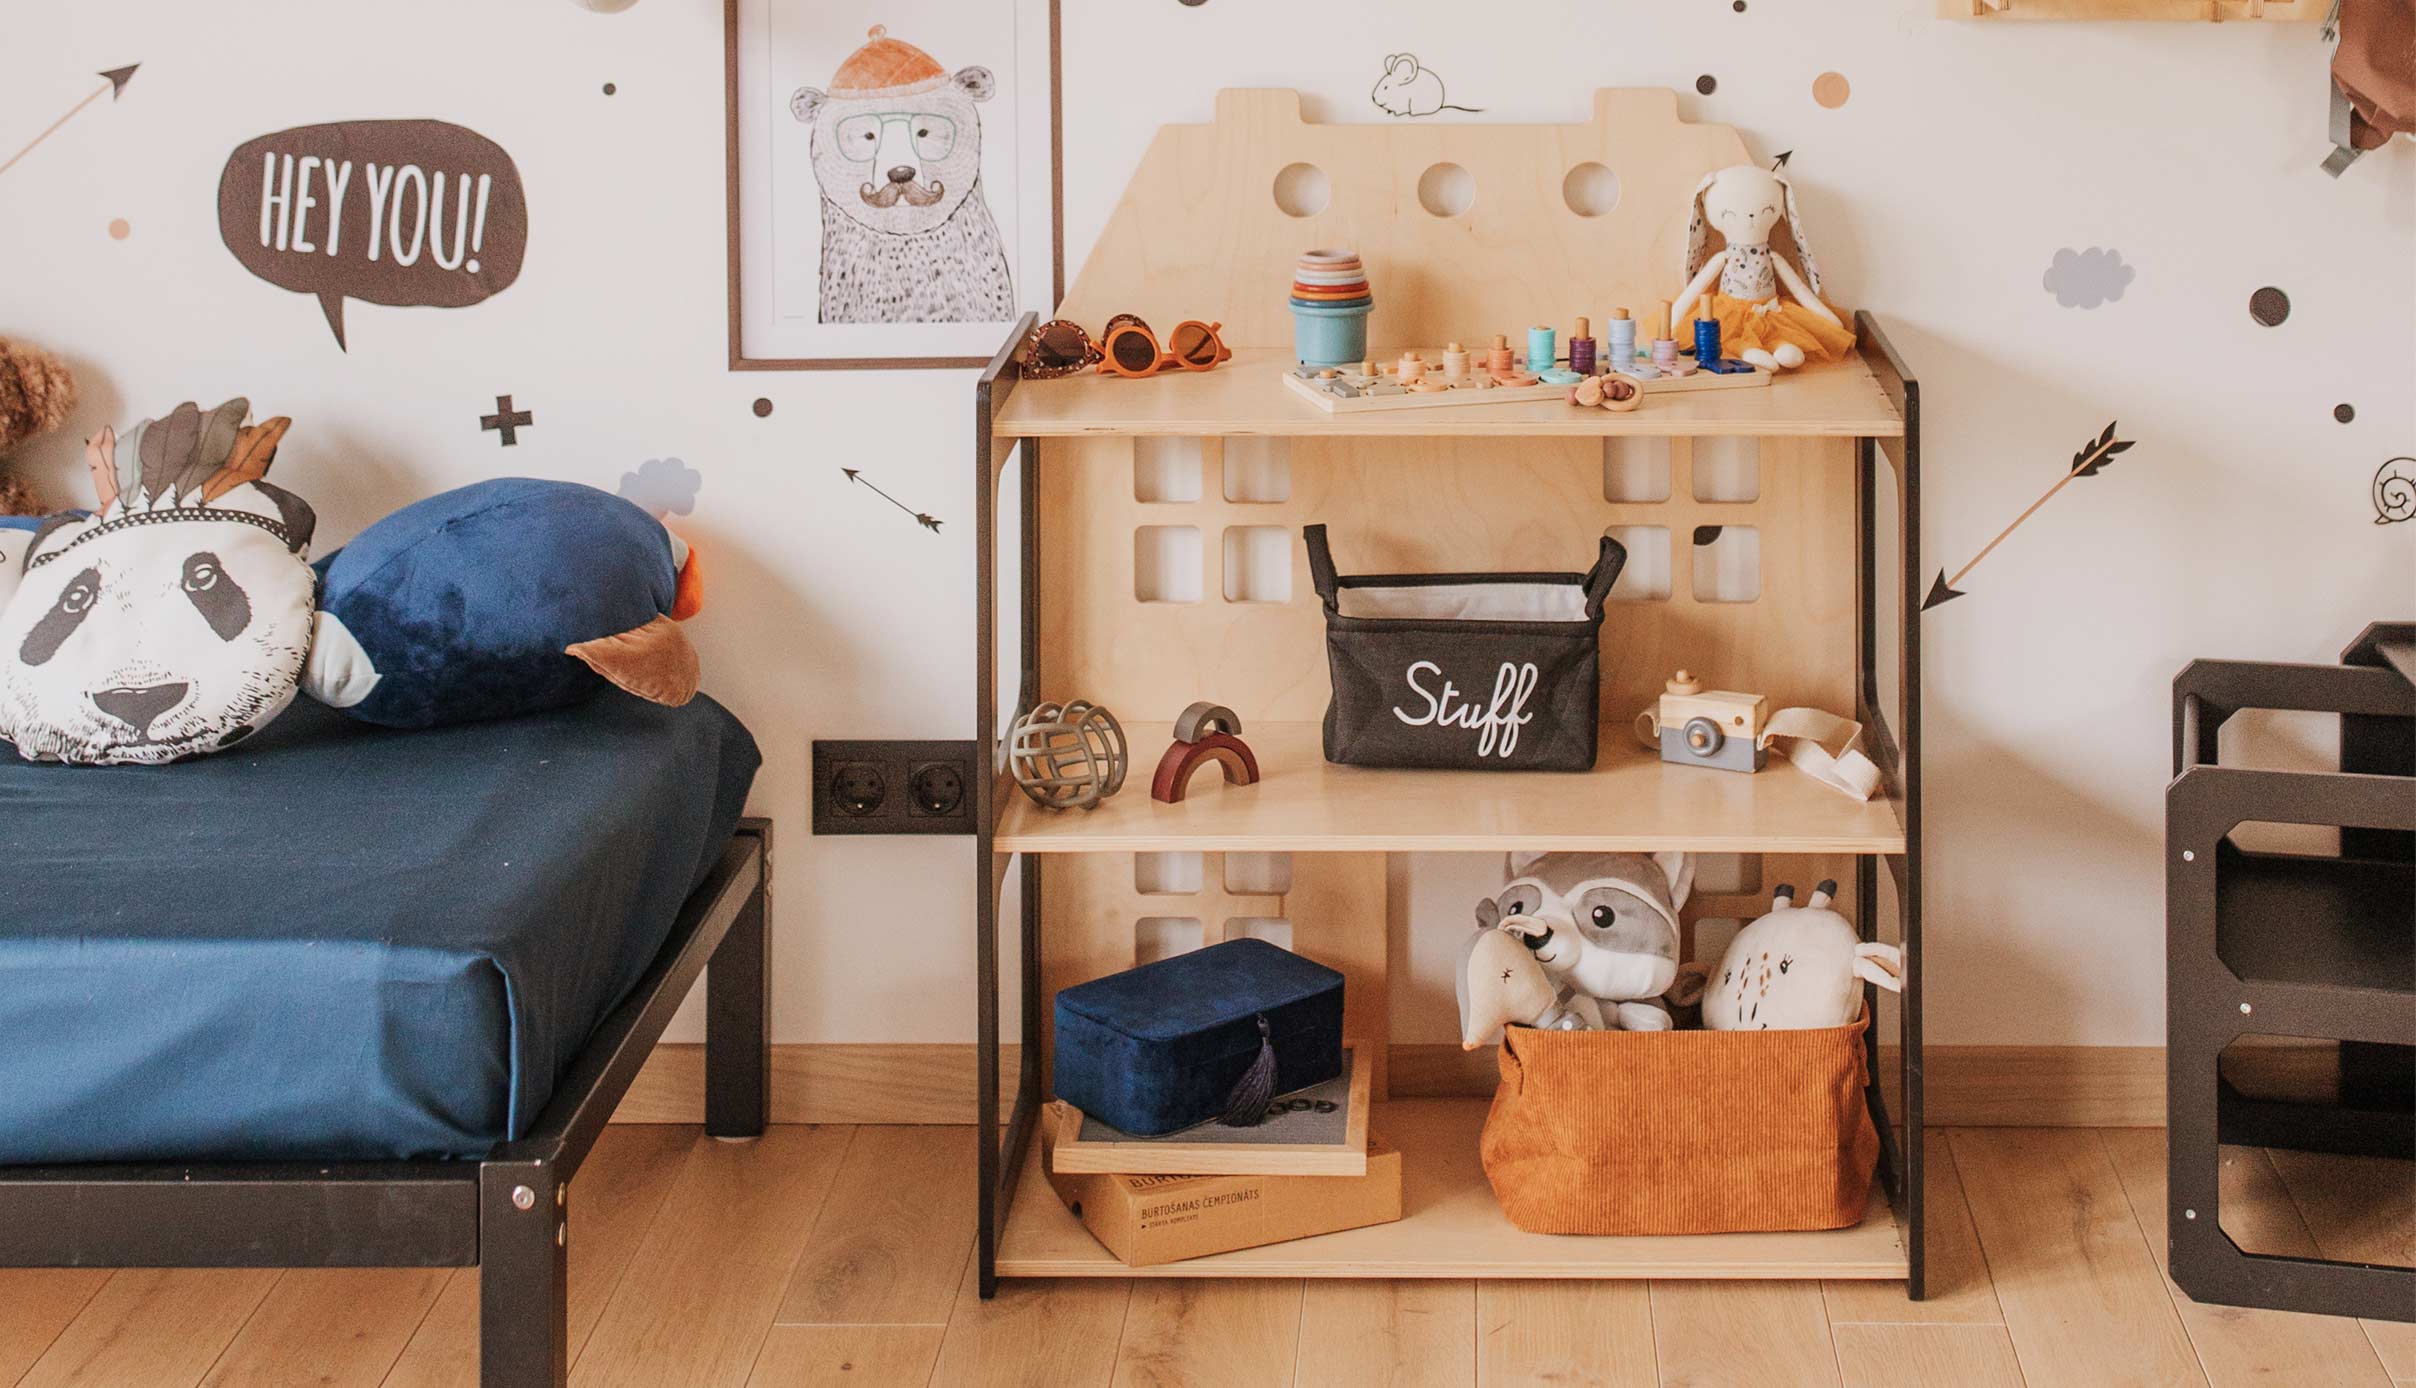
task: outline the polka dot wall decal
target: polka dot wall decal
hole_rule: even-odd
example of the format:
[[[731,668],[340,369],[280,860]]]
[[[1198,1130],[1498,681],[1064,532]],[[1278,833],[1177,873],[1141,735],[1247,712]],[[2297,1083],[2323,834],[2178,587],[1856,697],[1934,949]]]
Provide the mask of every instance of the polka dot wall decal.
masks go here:
[[[1850,84],[1847,78],[1834,70],[1818,75],[1812,86],[1812,95],[1817,104],[1824,108],[1835,109],[1843,106],[1850,97]]]
[[[109,221],[107,228],[107,234],[114,240],[125,240],[131,235],[131,224],[125,219],[119,218]]]
[[[1700,95],[1711,95],[1717,90],[1717,79],[1708,73],[1698,77],[1694,86]]]
[[[2278,326],[2287,319],[2291,311],[2290,301],[2286,293],[2277,287],[2265,286],[2256,290],[2250,298],[2249,310],[2253,320],[2265,327]]]
[[[612,82],[606,82],[602,84],[601,90],[604,95],[609,96],[615,95],[617,91],[617,84]]]
[[[754,415],[759,418],[768,417],[773,413],[773,403],[767,398],[758,398],[753,401],[751,409]]]
[[[1747,0],[1734,0],[1731,7],[1734,13],[1745,13],[1748,7]]]
[[[2332,414],[2336,421],[2343,424],[2351,423],[2355,417],[2356,411],[2352,404],[2345,402],[2335,405]]]

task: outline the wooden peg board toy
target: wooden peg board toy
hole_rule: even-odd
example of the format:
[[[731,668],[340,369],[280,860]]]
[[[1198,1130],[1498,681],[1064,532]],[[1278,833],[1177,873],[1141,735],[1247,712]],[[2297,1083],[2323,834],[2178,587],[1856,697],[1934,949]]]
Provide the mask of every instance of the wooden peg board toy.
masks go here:
[[[1285,387],[1329,414],[1349,414],[1459,406],[1567,400],[1572,385],[1537,380],[1532,384],[1503,384],[1484,370],[1473,368],[1460,377],[1444,376],[1430,367],[1422,381],[1406,386],[1400,383],[1397,364],[1385,363],[1371,376],[1350,371],[1298,366],[1281,374]],[[1683,376],[1664,375],[1646,379],[1620,374],[1646,395],[1770,386],[1773,373],[1757,368],[1749,373],[1720,374],[1699,370]]]

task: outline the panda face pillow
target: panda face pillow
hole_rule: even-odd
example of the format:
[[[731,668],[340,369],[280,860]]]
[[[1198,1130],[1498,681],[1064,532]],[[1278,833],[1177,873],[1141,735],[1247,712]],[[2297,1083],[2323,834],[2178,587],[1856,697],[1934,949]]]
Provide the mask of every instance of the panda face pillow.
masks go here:
[[[88,447],[101,506],[89,516],[50,520],[27,548],[17,589],[0,609],[0,732],[25,758],[91,764],[160,764],[234,745],[272,719],[292,701],[311,644],[316,587],[306,556],[316,517],[304,502],[261,480],[290,421],[241,426],[249,402],[235,399],[205,416],[191,403],[130,433],[122,448],[107,430]],[[119,455],[128,457],[127,477],[119,480]]]

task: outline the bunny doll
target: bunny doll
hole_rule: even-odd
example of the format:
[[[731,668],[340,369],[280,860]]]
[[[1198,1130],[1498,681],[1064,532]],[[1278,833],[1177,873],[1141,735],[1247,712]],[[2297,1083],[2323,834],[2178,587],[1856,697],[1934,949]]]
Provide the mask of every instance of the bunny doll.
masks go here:
[[[1772,911],[1742,928],[1728,947],[1703,999],[1703,1025],[1712,1030],[1802,1029],[1844,1026],[1862,1012],[1862,983],[1901,993],[1905,960],[1900,946],[1860,940],[1853,924],[1831,906],[1837,883],[1823,880],[1803,906],[1795,903],[1793,886],[1781,884],[1773,894]]]
[[[1724,351],[1766,369],[1793,368],[1808,360],[1835,361],[1854,345],[1854,334],[1821,298],[1821,279],[1792,190],[1785,176],[1746,164],[1713,171],[1697,186],[1688,234],[1685,272],[1689,280],[1671,309],[1671,332],[1684,342],[1696,307],[1719,321]],[[1782,219],[1791,235],[1802,274],[1770,242]],[[1714,231],[1724,243],[1719,251],[1710,250]]]

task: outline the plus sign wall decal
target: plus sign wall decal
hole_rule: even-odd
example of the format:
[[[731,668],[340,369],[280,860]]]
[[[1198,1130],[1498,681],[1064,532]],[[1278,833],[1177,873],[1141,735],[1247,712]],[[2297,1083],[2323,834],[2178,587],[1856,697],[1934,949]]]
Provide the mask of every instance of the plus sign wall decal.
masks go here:
[[[481,425],[482,431],[500,431],[502,447],[516,446],[516,432],[520,428],[533,426],[533,413],[526,410],[515,410],[511,395],[499,395],[496,400],[497,412],[482,417]]]

